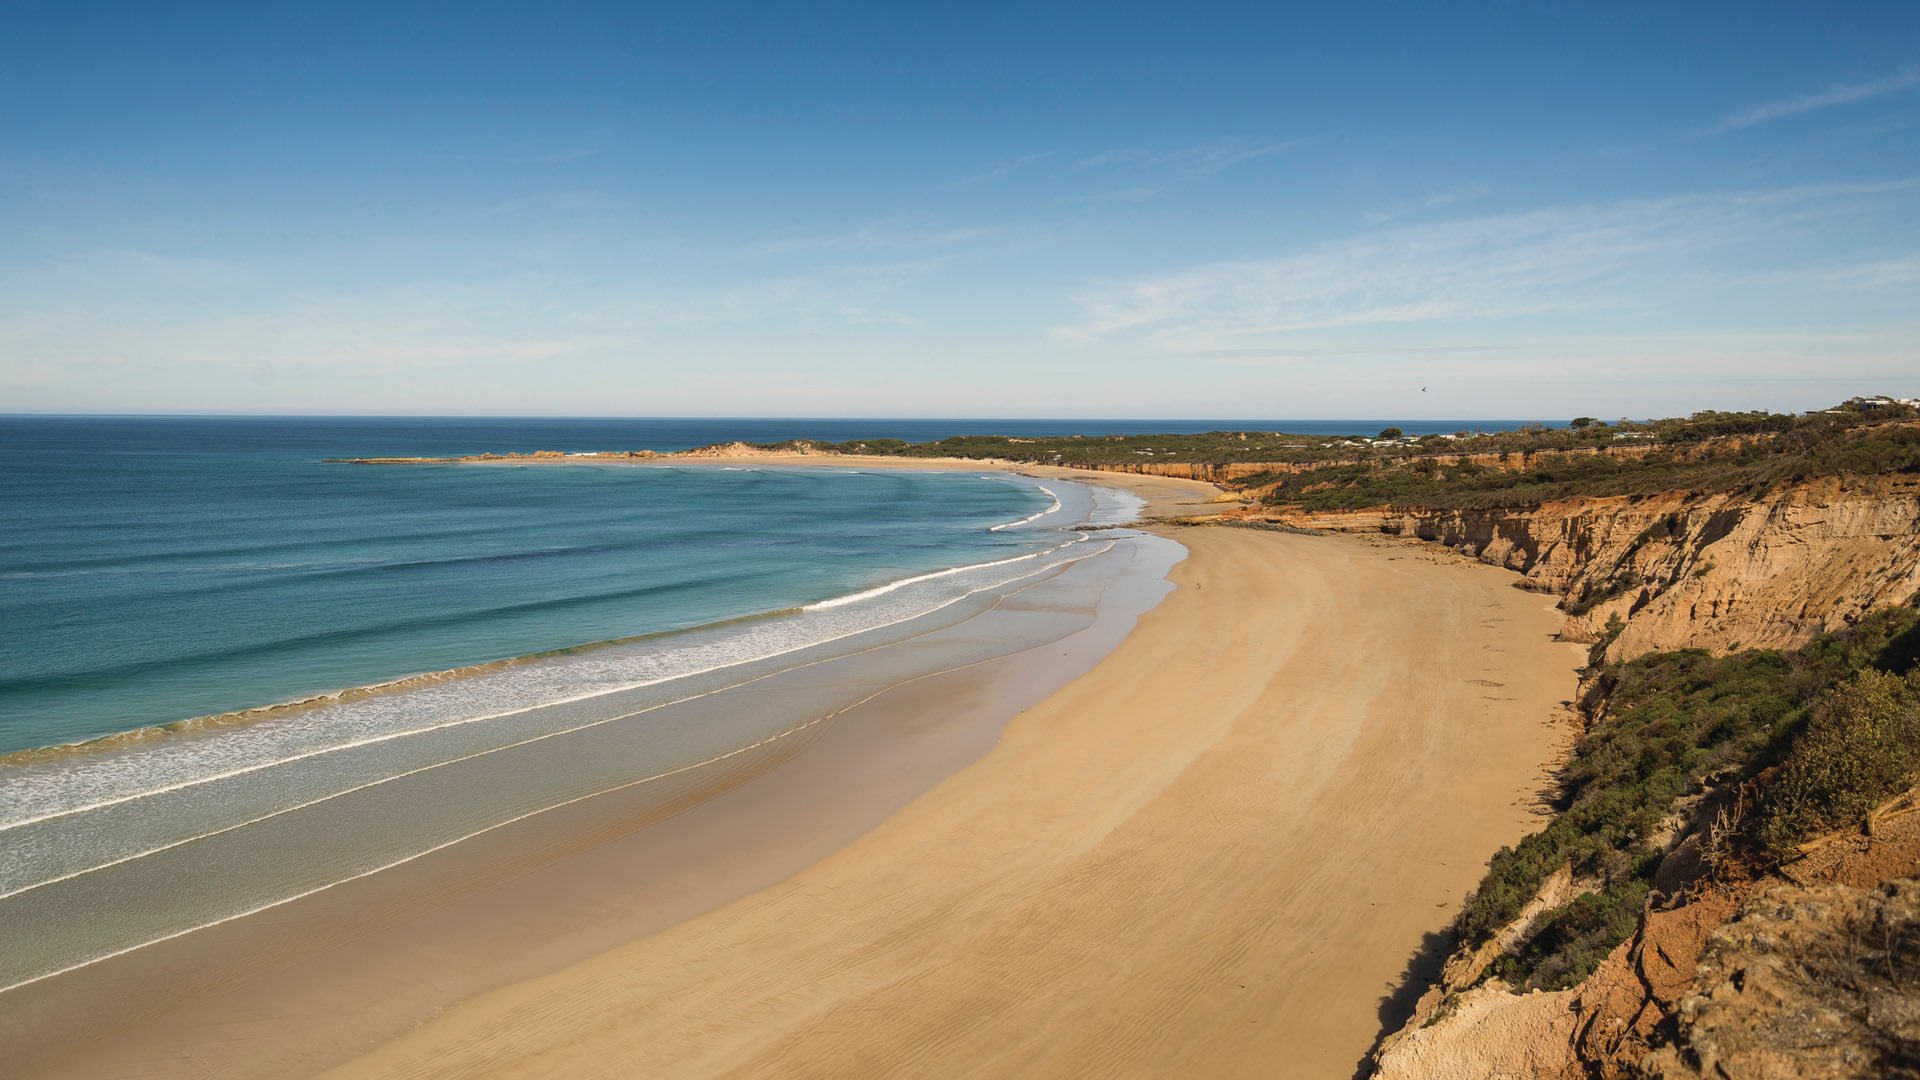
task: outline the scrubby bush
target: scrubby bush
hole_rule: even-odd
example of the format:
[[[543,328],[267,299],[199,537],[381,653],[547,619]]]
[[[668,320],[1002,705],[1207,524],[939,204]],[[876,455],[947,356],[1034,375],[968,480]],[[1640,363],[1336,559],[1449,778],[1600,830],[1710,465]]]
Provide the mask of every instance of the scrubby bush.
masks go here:
[[[1910,668],[1920,644],[1920,610],[1908,607],[1884,611],[1793,651],[1755,650],[1720,657],[1695,649],[1650,654],[1602,669],[1592,685],[1592,700],[1604,702],[1562,769],[1563,795],[1555,818],[1542,830],[1499,852],[1454,924],[1457,935],[1470,945],[1486,941],[1514,919],[1553,871],[1565,866],[1598,889],[1545,916],[1534,939],[1493,969],[1522,988],[1571,986],[1632,931],[1664,851],[1650,841],[1679,798],[1703,790],[1708,781],[1749,779],[1785,759],[1780,779],[1761,804],[1761,827],[1796,840],[1823,823],[1856,819],[1920,767],[1920,674],[1888,674]],[[1735,841],[1753,849],[1759,843],[1745,832]]]
[[[1624,875],[1602,891],[1585,893],[1545,917],[1534,935],[1517,954],[1500,958],[1493,971],[1532,987],[1554,990],[1573,986],[1584,980],[1619,943],[1631,935],[1638,925],[1650,887],[1641,876]]]
[[[1698,450],[1699,432],[1719,432],[1732,422],[1702,420],[1675,422],[1643,457],[1608,453],[1546,455],[1526,458],[1525,468],[1431,467],[1431,462],[1387,456],[1360,463],[1333,463],[1294,474],[1269,473],[1239,481],[1246,486],[1264,488],[1263,500],[1269,505],[1318,510],[1352,509],[1385,505],[1442,509],[1494,509],[1531,506],[1553,499],[1648,494],[1671,491],[1745,491],[1757,494],[1779,484],[1832,475],[1877,475],[1920,472],[1920,428],[1892,425],[1839,425],[1804,418],[1788,426],[1762,425],[1764,438],[1733,440],[1711,453]],[[1532,454],[1557,448],[1561,437],[1576,434],[1557,430],[1536,436],[1537,443],[1500,451]],[[1461,442],[1454,449],[1473,449]]]
[[[1768,788],[1764,799],[1760,836],[1770,850],[1781,854],[1814,833],[1858,822],[1876,805],[1908,785],[1920,763],[1920,673],[1902,677],[1869,668],[1835,687],[1815,710],[1786,757],[1777,781]]]

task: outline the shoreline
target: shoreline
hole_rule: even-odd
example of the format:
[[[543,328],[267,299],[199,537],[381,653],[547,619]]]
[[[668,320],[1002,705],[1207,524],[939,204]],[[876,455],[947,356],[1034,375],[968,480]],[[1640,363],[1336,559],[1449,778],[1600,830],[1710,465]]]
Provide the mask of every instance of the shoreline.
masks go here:
[[[1217,512],[1219,504],[1239,502],[1239,498],[1207,480],[1117,469],[1054,465],[1000,458],[918,457],[762,450],[738,443],[671,452],[625,451],[565,453],[554,451],[491,453],[445,457],[382,457],[327,459],[330,463],[360,465],[472,465],[554,467],[575,466],[684,468],[711,467],[787,467],[898,470],[1007,472],[1034,478],[1063,478],[1103,484],[1137,493],[1152,491],[1161,507],[1144,512],[1143,521]]]
[[[217,993],[200,1008],[152,1016],[114,1058],[64,1062],[59,1075],[177,1075],[191,1055],[227,1062],[212,1075],[304,1075],[333,1064],[341,1075],[575,1075],[644,1062],[654,1074],[878,1075],[919,1070],[1065,1075],[1105,1071],[1269,1075],[1274,1054],[1308,1065],[1311,1075],[1347,1076],[1378,1030],[1373,1009],[1396,987],[1409,953],[1446,921],[1494,848],[1524,832],[1526,800],[1554,748],[1550,706],[1572,690],[1572,648],[1459,625],[1437,647],[1459,662],[1463,648],[1521,646],[1529,697],[1496,706],[1501,739],[1464,754],[1436,743],[1434,719],[1400,715],[1426,736],[1410,744],[1386,722],[1398,698],[1446,698],[1455,725],[1481,687],[1434,689],[1435,660],[1421,657],[1423,678],[1361,692],[1323,668],[1383,654],[1380,629],[1359,633],[1338,584],[1358,571],[1384,611],[1413,588],[1459,624],[1468,603],[1490,601],[1508,620],[1554,622],[1541,598],[1506,588],[1511,575],[1425,550],[1228,529],[1183,529],[1173,594],[1116,640],[1081,647],[1083,675],[1051,688],[983,670],[892,689],[894,722],[914,722],[960,695],[975,711],[903,758],[861,744],[886,728],[851,723],[724,794],[669,810],[667,824],[568,812],[488,845],[505,878],[470,881],[481,852],[415,873],[391,873],[324,906],[388,905],[394,921],[371,931],[304,911],[330,948],[276,972],[229,974],[247,993]],[[1269,851],[1272,829],[1181,837],[1191,813],[1252,812],[1277,800],[1299,830],[1325,841],[1353,817],[1373,824],[1353,854],[1377,876],[1407,874],[1421,903],[1399,902],[1384,927],[1351,918],[1371,906],[1330,861],[1329,841],[1292,853]],[[426,1013],[397,1028],[360,1019],[316,1039],[315,1020],[348,1018],[373,971],[420,978],[403,957],[485,977],[480,992],[409,1006]],[[1193,1009],[1194,957],[1216,965],[1225,946],[1242,966],[1263,955],[1292,984],[1326,983],[1303,997],[1247,992],[1170,1024],[1137,1013],[1156,997],[1155,972],[1186,988],[1149,1012]],[[1338,815],[1299,804],[1304,792],[1378,776],[1386,758],[1388,802],[1418,778],[1423,753],[1466,778],[1466,807],[1341,805]],[[1150,499],[1149,520],[1208,512],[1218,489],[1195,481],[1004,463],[913,461],[903,467],[1015,470],[1119,487]],[[1250,711],[1304,719],[1331,701],[1348,742],[1381,742],[1379,755],[1339,757],[1340,739],[1300,728],[1301,761],[1245,729]],[[794,847],[792,821],[769,827],[775,795],[842,799],[850,775],[892,788],[864,809],[809,813],[820,833]],[[1118,843],[1122,881],[1154,887],[1115,925],[1111,890],[1087,891],[1080,863]],[[1264,761],[1271,788],[1218,790],[1185,774],[1225,758],[1237,773]],[[203,946],[271,940],[298,921],[267,918]],[[874,467],[875,460],[756,457],[705,463]],[[978,931],[1012,922],[1054,930],[1009,952],[1011,938]],[[482,900],[421,907],[417,898],[460,882]],[[1282,890],[1286,904],[1256,902],[1291,873],[1317,884]],[[511,944],[495,959],[454,958],[481,940]],[[1103,942],[1058,921],[1068,909],[1103,928]],[[192,1034],[247,1031],[209,1052]],[[1438,871],[1425,860],[1436,842],[1454,855]],[[634,864],[679,867],[663,883]],[[1103,948],[1111,977],[1086,982]],[[1208,933],[1191,934],[1200,910],[1215,917]],[[155,956],[149,976],[183,959]],[[1222,891],[1243,901],[1216,912]],[[1311,1023],[1275,1024],[1306,1010]]]
[[[1096,667],[1006,727],[995,749],[833,854],[773,887],[572,966],[474,999],[329,1074],[335,1077],[590,1074],[615,1068],[636,1075],[1273,1075],[1350,1076],[1374,1040],[1395,990],[1424,955],[1496,847],[1523,835],[1561,733],[1554,708],[1571,693],[1579,647],[1549,641],[1555,620],[1544,598],[1510,588],[1511,574],[1425,549],[1249,530],[1183,530],[1190,556],[1171,573],[1176,590]]]
[[[283,717],[354,700],[397,693],[452,680],[460,680],[551,659],[723,627],[746,624],[844,603],[874,590],[870,589],[786,607],[751,612],[696,626],[578,642],[446,668],[406,672],[369,682],[303,693],[285,699],[98,734],[61,742],[0,750],[0,767],[33,765],[136,748],[162,740],[195,736]],[[352,459],[387,464],[486,463],[484,458]],[[993,532],[1025,524],[1058,508],[1058,498],[1054,507],[1019,521],[989,527]],[[628,464],[621,462],[541,459],[541,464]],[[927,576],[922,574],[873,587],[880,589],[896,588]],[[704,458],[720,468],[750,459]],[[836,455],[825,467],[846,467],[856,460]],[[1056,470],[1054,477],[1085,480],[1067,470]],[[928,572],[937,575],[973,568],[962,566]],[[1073,531],[1097,530],[1116,526],[1075,526]],[[930,471],[953,471],[944,463],[925,467]],[[997,464],[984,471],[1017,472]],[[784,468],[790,463],[783,460],[766,464]],[[1046,477],[1021,473],[1029,479]]]
[[[596,796],[588,806],[559,809],[375,873],[10,991],[0,1041],[47,1075],[169,1075],[209,1054],[200,1044],[264,1001],[286,1004],[279,1032],[252,1048],[221,1047],[233,1053],[230,1075],[305,1075],[344,1055],[317,1045],[311,1027],[334,1028],[318,1041],[391,1036],[469,994],[580,959],[580,921],[605,921],[599,944],[607,946],[770,885],[844,843],[988,749],[1005,720],[1094,663],[1164,590],[1160,573],[1127,568],[1145,549],[1180,550],[1164,539],[1137,537],[1109,553],[1073,560],[968,601],[958,614],[883,632],[875,642],[687,701],[681,708],[717,714],[825,710],[834,719],[789,749],[756,753],[716,777],[691,777],[651,803]],[[572,910],[572,925],[549,918],[539,941],[521,931],[526,959],[435,970],[436,962],[490,937],[478,929],[507,910],[480,893],[505,893],[520,879],[575,885],[595,911]],[[642,907],[671,912],[671,919],[626,914],[605,920],[610,895],[625,903],[662,887],[658,881],[607,881],[622,838],[628,852],[673,848],[668,864],[682,877],[715,858],[707,886],[668,881],[664,887],[680,899],[641,900]],[[383,968],[399,983],[416,983],[393,1008],[364,1009],[349,991]],[[835,769],[888,760],[891,786],[847,801]],[[689,819],[724,818],[726,806],[759,808],[727,836],[688,848]],[[950,688],[904,716],[875,697],[912,698],[915,684],[931,681]],[[783,806],[770,789],[798,785],[817,800],[845,802],[827,813],[801,800]],[[740,853],[765,846],[763,837],[784,837],[795,852],[763,849],[764,867],[740,867]],[[1081,655],[1074,661],[1038,660],[1056,646]],[[393,969],[382,954],[389,949],[419,962]],[[312,1010],[291,1007],[316,993],[331,1004]],[[152,988],[176,985],[172,1000],[155,1003]],[[240,982],[250,987],[241,998],[223,988]],[[543,905],[524,895],[513,910]]]

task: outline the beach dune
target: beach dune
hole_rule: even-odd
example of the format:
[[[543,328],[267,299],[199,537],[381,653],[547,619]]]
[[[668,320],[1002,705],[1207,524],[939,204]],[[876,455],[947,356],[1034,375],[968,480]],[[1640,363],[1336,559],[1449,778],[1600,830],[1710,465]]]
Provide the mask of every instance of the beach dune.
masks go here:
[[[560,970],[477,997],[337,1068],[337,1077],[602,1076],[1350,1076],[1379,1029],[1384,1002],[1477,880],[1494,849],[1526,833],[1563,725],[1580,650],[1550,639],[1559,621],[1545,598],[1511,588],[1512,575],[1428,548],[1225,528],[1178,529],[1191,556],[1172,571],[1173,593],[1091,672],[1014,720],[995,749],[844,847],[781,883]]]

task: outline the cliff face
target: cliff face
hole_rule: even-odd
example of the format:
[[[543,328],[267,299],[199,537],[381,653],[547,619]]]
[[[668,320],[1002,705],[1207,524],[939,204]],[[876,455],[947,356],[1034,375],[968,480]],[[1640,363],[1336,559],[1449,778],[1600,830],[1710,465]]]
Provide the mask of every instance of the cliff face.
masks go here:
[[[1566,990],[1515,995],[1500,980],[1479,981],[1486,956],[1457,953],[1404,1028],[1384,1039],[1374,1060],[1381,1077],[1636,1077],[1920,1075],[1888,1070],[1888,1062],[1920,1064],[1920,975],[1875,981],[1878,966],[1854,963],[1867,941],[1910,964],[1920,939],[1912,885],[1884,884],[1920,875],[1920,791],[1877,812],[1865,835],[1843,833],[1807,850],[1764,880],[1707,888],[1701,859],[1717,820],[1706,801],[1678,828],[1654,881],[1664,904],[1647,909],[1637,930],[1582,983]],[[1573,500],[1507,510],[1378,509],[1307,514],[1244,510],[1237,514],[1325,530],[1381,532],[1439,543],[1522,574],[1527,587],[1561,596],[1570,640],[1606,640],[1611,661],[1679,648],[1793,647],[1920,593],[1920,476],[1819,479],[1761,495],[1684,493]],[[1849,959],[1812,982],[1805,976],[1836,955]],[[1828,1039],[1812,1057],[1802,1036],[1815,1029]],[[1544,892],[1569,888],[1561,873],[1542,888]],[[1508,931],[1526,933],[1527,912]]]
[[[1791,647],[1820,630],[1851,624],[1873,608],[1905,602],[1920,591],[1920,478],[1816,480],[1763,495],[1675,493],[1559,501],[1523,509],[1453,510],[1391,509],[1311,513],[1249,513],[1295,525],[1337,531],[1375,531],[1430,540],[1520,573],[1532,587],[1561,596],[1569,617],[1562,633],[1570,640],[1596,642],[1616,615],[1625,625],[1608,650],[1609,659],[1628,659],[1655,650],[1696,647],[1722,652],[1751,647]]]

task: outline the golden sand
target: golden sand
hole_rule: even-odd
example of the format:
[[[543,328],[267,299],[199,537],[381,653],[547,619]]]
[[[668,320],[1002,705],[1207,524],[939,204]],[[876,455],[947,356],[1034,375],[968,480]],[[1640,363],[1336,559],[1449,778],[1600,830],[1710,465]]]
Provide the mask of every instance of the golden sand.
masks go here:
[[[1354,539],[1197,527],[1175,533],[1192,554],[1172,572],[1176,590],[1092,671],[1012,722],[997,747],[855,840],[782,882],[556,971],[474,998],[336,1070],[341,1077],[1074,1076],[1348,1076],[1378,1031],[1378,1009],[1427,935],[1444,927],[1494,849],[1523,835],[1556,745],[1580,650],[1550,640],[1559,620],[1543,597],[1511,589],[1512,575],[1433,551]],[[1196,485],[1150,478],[1090,477],[1156,495],[1162,512],[1196,511],[1206,494]]]

